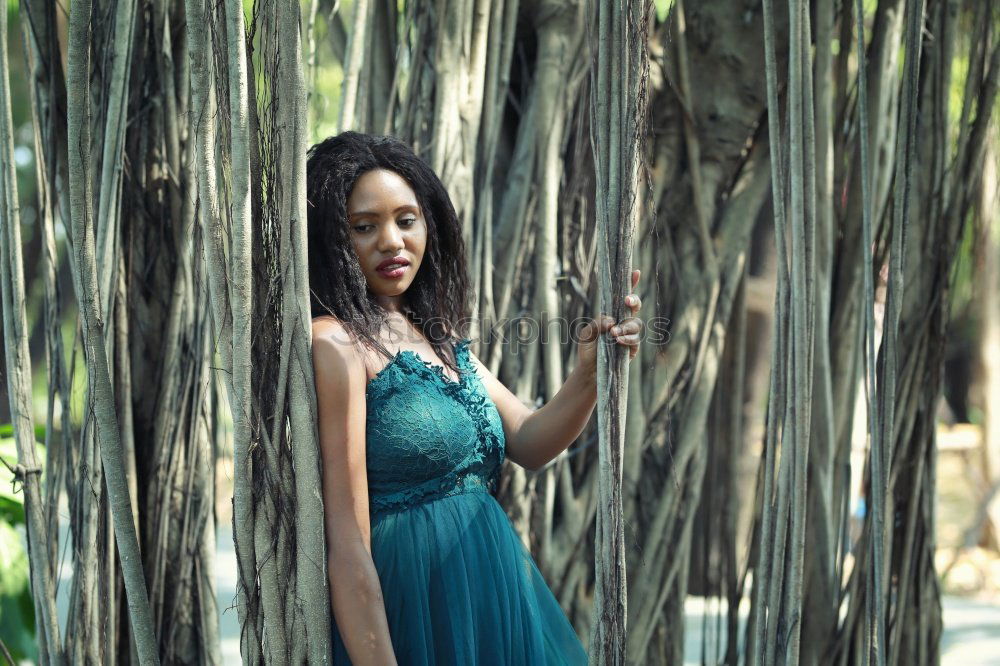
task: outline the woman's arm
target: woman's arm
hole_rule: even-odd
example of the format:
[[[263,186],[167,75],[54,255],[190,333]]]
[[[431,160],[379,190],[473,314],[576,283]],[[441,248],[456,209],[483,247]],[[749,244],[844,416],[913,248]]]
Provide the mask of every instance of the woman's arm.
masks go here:
[[[488,393],[496,405],[504,427],[506,443],[506,458],[530,470],[537,470],[556,457],[578,438],[585,427],[596,404],[597,395],[595,375],[580,365],[572,371],[563,385],[553,398],[540,408],[532,409],[526,406],[508,389],[470,352],[470,356]]]
[[[502,421],[506,440],[506,458],[530,470],[538,470],[565,450],[582,433],[597,402],[596,373],[597,342],[601,334],[608,332],[616,342],[628,348],[630,362],[637,354],[641,336],[642,322],[635,316],[641,308],[641,299],[634,293],[626,296],[625,303],[632,312],[632,316],[616,323],[613,318],[603,315],[589,323],[580,333],[579,363],[549,402],[537,409],[528,408],[511,392],[470,352],[470,357],[488,393],[496,405]],[[632,287],[637,286],[641,272],[635,269],[632,274]]]
[[[322,462],[324,508],[331,601],[335,620],[352,664],[396,665],[378,575],[371,556],[369,506],[365,446],[366,390],[367,376],[365,365],[342,325],[332,320],[323,319],[313,322],[313,358],[318,408],[319,437]]]

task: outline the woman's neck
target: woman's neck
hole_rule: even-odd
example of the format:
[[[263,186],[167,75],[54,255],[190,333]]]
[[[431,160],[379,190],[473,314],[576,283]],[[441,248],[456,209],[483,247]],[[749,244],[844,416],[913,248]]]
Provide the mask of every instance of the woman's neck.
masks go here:
[[[386,313],[395,314],[405,317],[403,310],[405,304],[403,295],[389,296],[380,296],[382,295],[376,297],[376,302]]]

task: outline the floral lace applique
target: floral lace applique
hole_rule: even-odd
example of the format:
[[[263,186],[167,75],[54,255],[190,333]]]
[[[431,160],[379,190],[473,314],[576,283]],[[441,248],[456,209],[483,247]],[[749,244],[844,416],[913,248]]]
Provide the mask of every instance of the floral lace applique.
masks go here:
[[[401,350],[368,384],[367,451],[370,509],[372,516],[400,511],[430,500],[466,492],[495,492],[505,451],[505,441],[499,414],[469,359],[469,338],[455,342],[454,350],[459,372],[459,381],[449,379],[441,365],[428,362],[411,350]]]

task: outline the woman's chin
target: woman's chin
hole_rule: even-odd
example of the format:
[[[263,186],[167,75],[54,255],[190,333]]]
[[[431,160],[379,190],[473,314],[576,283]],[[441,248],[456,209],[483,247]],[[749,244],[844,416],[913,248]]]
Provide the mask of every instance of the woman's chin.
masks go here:
[[[380,278],[373,284],[371,282],[369,287],[377,296],[390,297],[400,296],[407,290],[411,283],[411,280],[401,281],[386,280]]]

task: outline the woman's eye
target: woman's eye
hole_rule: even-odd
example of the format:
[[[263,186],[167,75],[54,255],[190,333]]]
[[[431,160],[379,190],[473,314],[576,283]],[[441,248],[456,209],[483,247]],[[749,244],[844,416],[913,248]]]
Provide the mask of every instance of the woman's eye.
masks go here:
[[[414,218],[404,218],[399,222],[405,226],[409,226],[413,225],[416,221],[416,219]]]
[[[357,232],[362,233],[364,233],[373,225],[357,225],[352,228]]]

